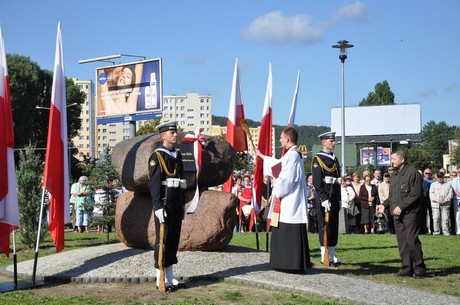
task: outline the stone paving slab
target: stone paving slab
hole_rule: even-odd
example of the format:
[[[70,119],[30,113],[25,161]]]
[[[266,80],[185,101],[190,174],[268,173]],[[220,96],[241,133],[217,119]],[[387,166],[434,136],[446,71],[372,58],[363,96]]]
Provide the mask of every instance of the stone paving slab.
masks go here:
[[[268,289],[276,289],[292,291],[305,292],[360,304],[418,304],[423,305],[460,304],[460,298],[442,294],[390,284],[386,284],[328,273],[313,268],[306,274],[293,274],[279,272],[269,269],[269,253],[229,246],[220,252],[178,252],[179,263],[175,267],[175,275],[181,280],[196,279],[202,279],[223,280],[251,285]],[[76,249],[38,258],[36,279],[45,281],[98,283],[113,282],[135,283],[144,282],[154,282],[153,251],[128,248],[123,244],[110,244],[101,246]],[[18,263],[18,273],[23,276],[32,276],[33,268],[33,260]],[[12,265],[5,268],[3,272],[11,275],[13,271]]]

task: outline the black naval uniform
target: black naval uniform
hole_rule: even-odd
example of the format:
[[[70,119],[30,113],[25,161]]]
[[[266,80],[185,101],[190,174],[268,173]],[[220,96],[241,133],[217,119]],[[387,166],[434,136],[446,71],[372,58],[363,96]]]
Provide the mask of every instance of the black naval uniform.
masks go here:
[[[181,153],[175,149],[169,150],[162,145],[152,153],[149,159],[149,188],[152,199],[153,207],[154,211],[164,208],[165,214],[165,222],[164,259],[164,266],[165,268],[178,262],[177,257],[178,246],[179,244],[182,221],[184,216],[185,203],[184,190],[179,187],[175,188],[168,188],[166,203],[164,199],[166,188],[165,182],[167,178],[177,178],[184,179],[184,173]],[[156,231],[154,256],[155,262],[155,268],[159,268],[158,261],[159,238],[160,224],[157,217],[154,217],[155,221],[155,233]]]
[[[329,199],[330,205],[331,203],[328,231],[328,247],[336,247],[338,240],[338,234],[341,193],[340,184],[337,179],[340,177],[340,166],[338,160],[333,153],[326,153],[321,151],[314,156],[312,163],[313,184],[316,192],[316,200],[318,215],[318,228],[320,245],[323,246],[324,230],[324,220],[325,210],[321,203]],[[337,181],[332,184],[327,184],[325,181],[325,177],[334,177]]]

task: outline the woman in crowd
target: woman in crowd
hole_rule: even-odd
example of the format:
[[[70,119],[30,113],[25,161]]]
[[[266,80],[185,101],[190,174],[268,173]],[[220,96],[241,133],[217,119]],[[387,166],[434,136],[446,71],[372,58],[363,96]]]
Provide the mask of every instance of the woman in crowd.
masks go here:
[[[307,194],[308,222],[308,232],[312,233],[316,233],[318,232],[317,223],[317,216],[318,214],[316,208],[315,200],[316,196],[316,192],[313,183],[313,178],[312,174],[308,174],[307,177]]]
[[[358,207],[358,210],[360,213],[361,209],[361,204],[359,196],[359,192],[362,184],[360,181],[360,175],[357,171],[352,174],[352,180],[351,185],[355,193],[355,198],[354,202],[356,207]],[[355,225],[354,229],[357,231],[354,233],[360,233],[360,226],[361,220],[359,216],[355,216]]]
[[[378,190],[375,186],[371,184],[371,178],[369,174],[364,177],[364,184],[360,188],[359,192],[359,196],[361,207],[361,223],[364,228],[364,234],[374,233],[373,219],[375,212],[378,194]]]
[[[239,193],[241,192],[243,186],[242,185],[242,178],[240,175],[236,175],[238,176],[235,176],[235,180],[234,184],[232,188],[232,193],[237,197],[239,197]],[[236,217],[235,221],[234,232],[238,232],[239,230],[239,219],[240,211],[239,204],[238,207],[236,209]]]
[[[342,207],[346,207],[347,214],[346,218],[347,232],[352,232],[352,228],[356,225],[356,211],[358,211],[355,205],[355,199],[356,195],[354,191],[352,186],[348,184],[350,182],[351,178],[346,176],[342,178],[341,187],[341,195]]]
[[[251,210],[252,209],[251,202],[252,197],[251,178],[249,175],[245,175],[243,179],[243,186],[238,195],[239,201],[240,199],[239,211],[239,215],[240,231],[245,233],[246,229],[246,225],[250,216]]]

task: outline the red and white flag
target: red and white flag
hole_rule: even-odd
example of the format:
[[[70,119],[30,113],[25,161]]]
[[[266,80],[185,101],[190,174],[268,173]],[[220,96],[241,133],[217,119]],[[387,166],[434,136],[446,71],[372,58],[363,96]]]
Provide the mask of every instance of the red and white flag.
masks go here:
[[[46,155],[44,173],[44,180],[43,187],[47,189],[50,193],[49,230],[56,247],[57,252],[61,251],[64,247],[64,224],[69,221],[70,216],[69,201],[69,180],[67,126],[66,89],[63,58],[61,27],[59,22],[58,26],[52,91]]]
[[[263,154],[268,156],[272,156],[272,87],[272,75],[271,62],[269,65],[269,72],[266,92],[264,106],[259,133],[258,150]],[[256,161],[254,177],[254,184],[255,192],[256,196],[254,202],[254,209],[257,214],[259,213],[261,206],[261,201],[263,189],[263,160],[260,158],[256,158]]]
[[[0,251],[9,257],[10,247],[10,233],[19,226],[19,217],[16,181],[16,177],[14,155],[14,133],[12,115],[12,109],[9,90],[9,82],[6,58],[6,54],[2,30],[0,25]]]
[[[186,134],[183,139],[187,142],[192,142],[194,149],[194,156],[196,172],[196,188],[194,196],[190,202],[189,207],[186,212],[189,213],[194,213],[199,201],[199,177],[201,172],[202,160],[202,151],[206,144],[206,139],[202,135],[203,128],[197,127],[194,134]]]
[[[294,127],[295,121],[296,109],[298,93],[300,78],[300,71],[298,71],[296,86],[295,90],[291,107],[290,114],[288,120],[287,127]],[[282,157],[286,152],[286,150],[283,146],[282,153]]]
[[[238,153],[239,152],[247,151],[248,148],[247,143],[247,137],[245,132],[240,122],[245,119],[242,97],[240,80],[238,59],[236,59],[231,93],[228,117],[227,124],[227,128],[226,139]],[[231,192],[232,184],[232,174],[223,186],[223,190],[227,192]]]

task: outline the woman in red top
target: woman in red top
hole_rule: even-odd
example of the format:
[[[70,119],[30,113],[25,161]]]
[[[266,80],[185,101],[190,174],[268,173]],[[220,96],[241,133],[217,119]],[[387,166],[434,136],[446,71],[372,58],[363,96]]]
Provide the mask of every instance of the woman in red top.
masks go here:
[[[239,221],[241,225],[240,227],[240,231],[244,231],[242,223],[243,218],[241,217],[244,215],[246,219],[249,217],[251,209],[251,201],[252,195],[251,180],[250,176],[245,175],[243,179],[243,187],[239,193],[238,192],[238,197],[240,201],[239,208]],[[250,207],[245,207],[245,206],[249,206]]]

